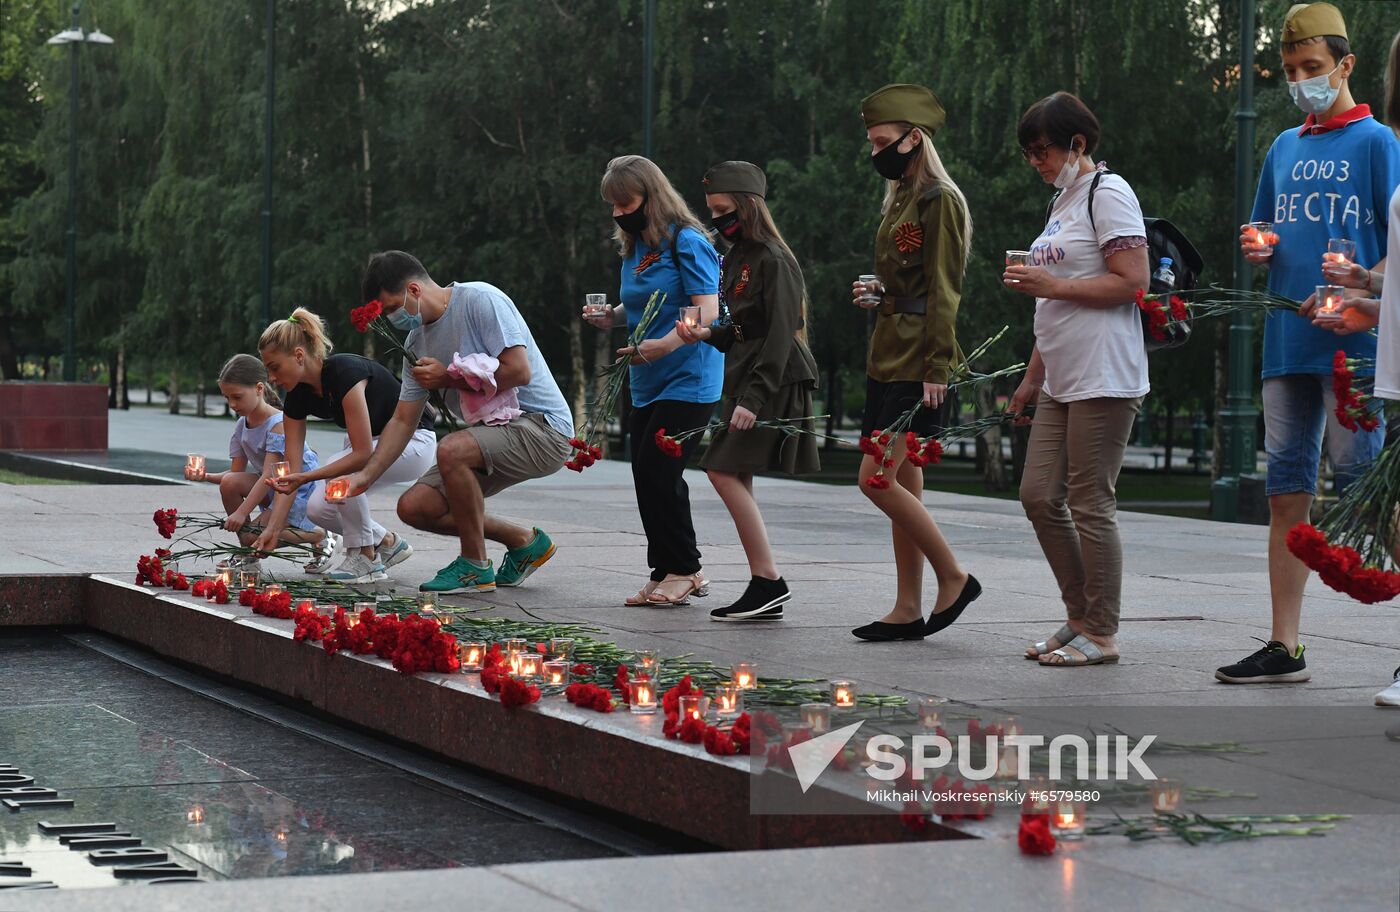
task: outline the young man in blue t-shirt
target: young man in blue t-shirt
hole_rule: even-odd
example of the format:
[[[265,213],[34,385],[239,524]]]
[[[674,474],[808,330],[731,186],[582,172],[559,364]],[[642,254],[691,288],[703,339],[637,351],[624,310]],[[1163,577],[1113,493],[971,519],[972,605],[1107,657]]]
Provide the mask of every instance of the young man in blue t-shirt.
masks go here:
[[[1278,239],[1270,255],[1251,246],[1252,234],[1244,225],[1240,241],[1250,263],[1269,266],[1269,289],[1299,302],[1313,294],[1316,285],[1331,284],[1321,270],[1330,237],[1355,241],[1357,262],[1371,267],[1385,256],[1389,196],[1400,179],[1400,146],[1393,132],[1373,119],[1368,106],[1355,104],[1347,82],[1356,64],[1341,13],[1328,2],[1293,5],[1285,20],[1280,49],[1291,96],[1308,117],[1300,129],[1287,129],[1275,139],[1262,168],[1252,219],[1272,222]],[[1268,556],[1272,610],[1272,635],[1264,647],[1236,663],[1217,669],[1216,678],[1227,683],[1292,683],[1310,679],[1298,634],[1307,568],[1288,551],[1285,538],[1290,527],[1308,520],[1316,487],[1324,425],[1338,493],[1368,467],[1383,445],[1384,425],[1372,432],[1349,432],[1337,422],[1331,380],[1333,354],[1341,347],[1349,357],[1375,358],[1375,338],[1366,333],[1340,338],[1293,312],[1271,311],[1266,318],[1262,376],[1268,494],[1271,518]]]

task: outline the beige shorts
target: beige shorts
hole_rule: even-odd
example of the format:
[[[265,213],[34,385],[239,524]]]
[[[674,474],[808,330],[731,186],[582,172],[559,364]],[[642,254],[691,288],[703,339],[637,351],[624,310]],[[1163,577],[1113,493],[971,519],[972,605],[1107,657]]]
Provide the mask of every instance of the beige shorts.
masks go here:
[[[476,470],[484,498],[489,497],[509,487],[530,479],[548,476],[558,471],[571,453],[570,439],[552,428],[541,413],[528,413],[501,425],[482,425],[468,428],[461,432],[472,435],[483,456],[484,468]],[[435,463],[417,482],[434,488],[445,496],[445,486]]]

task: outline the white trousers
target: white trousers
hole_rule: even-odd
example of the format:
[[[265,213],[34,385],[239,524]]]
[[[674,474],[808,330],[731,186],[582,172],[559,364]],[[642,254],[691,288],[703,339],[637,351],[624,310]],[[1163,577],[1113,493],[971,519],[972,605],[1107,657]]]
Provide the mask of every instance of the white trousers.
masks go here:
[[[307,504],[307,515],[316,525],[343,535],[346,550],[378,545],[387,533],[372,517],[366,493],[351,497],[339,504],[326,503],[325,495],[326,485],[318,484]],[[419,428],[411,437],[401,455],[377,480],[370,490],[377,486],[416,480],[434,464],[437,441],[432,430]],[[323,460],[321,465],[328,465],[352,453],[347,436],[345,448]],[[373,442],[376,447],[379,439],[374,438]]]

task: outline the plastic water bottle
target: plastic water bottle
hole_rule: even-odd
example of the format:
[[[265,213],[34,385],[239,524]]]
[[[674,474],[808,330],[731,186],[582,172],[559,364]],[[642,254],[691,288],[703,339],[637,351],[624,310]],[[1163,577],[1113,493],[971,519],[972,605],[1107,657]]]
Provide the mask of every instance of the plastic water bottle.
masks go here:
[[[1175,290],[1175,275],[1172,268],[1173,260],[1168,257],[1162,257],[1157,271],[1151,276],[1153,285],[1165,291]]]

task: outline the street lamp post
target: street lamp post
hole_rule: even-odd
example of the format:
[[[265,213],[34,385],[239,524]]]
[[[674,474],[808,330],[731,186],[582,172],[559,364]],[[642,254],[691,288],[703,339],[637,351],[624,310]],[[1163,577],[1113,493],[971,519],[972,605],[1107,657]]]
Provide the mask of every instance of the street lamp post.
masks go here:
[[[1211,518],[1220,521],[1238,522],[1241,502],[1241,475],[1254,473],[1257,447],[1255,429],[1258,412],[1253,406],[1254,366],[1253,347],[1254,327],[1252,314],[1243,311],[1233,315],[1228,330],[1229,357],[1227,402],[1219,415],[1224,453],[1221,476],[1212,488]],[[1256,113],[1253,108],[1253,87],[1255,56],[1255,0],[1246,0],[1241,5],[1240,30],[1240,78],[1237,129],[1235,192],[1236,224],[1244,224],[1250,220],[1253,192],[1253,153]],[[1233,268],[1234,286],[1246,288],[1252,277],[1242,250],[1236,245]]]
[[[274,121],[275,77],[275,34],[276,0],[267,0],[266,92],[265,111],[265,140],[263,186],[263,206],[261,214],[262,242],[261,296],[263,325],[270,325],[272,318],[272,285],[273,273],[272,250]]]
[[[47,43],[53,45],[71,44],[69,95],[69,144],[66,246],[66,331],[63,379],[71,383],[77,379],[76,331],[76,297],[77,275],[76,253],[77,231],[77,137],[79,58],[79,48],[82,43],[113,44],[113,39],[98,30],[86,32],[80,27],[81,0],[75,0],[72,9],[72,26],[50,38]]]

